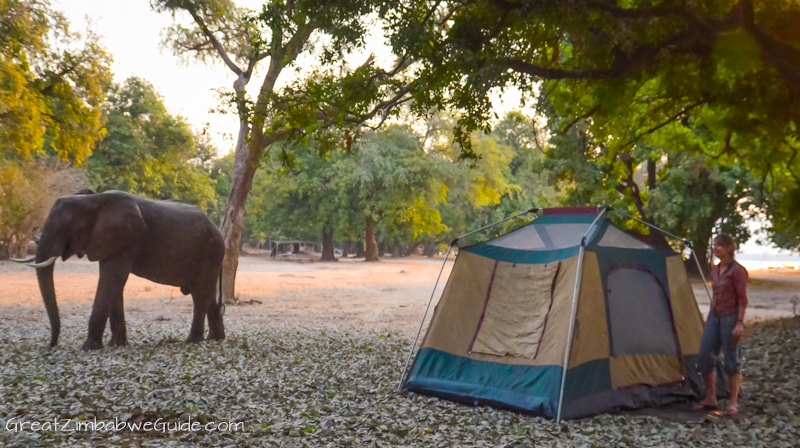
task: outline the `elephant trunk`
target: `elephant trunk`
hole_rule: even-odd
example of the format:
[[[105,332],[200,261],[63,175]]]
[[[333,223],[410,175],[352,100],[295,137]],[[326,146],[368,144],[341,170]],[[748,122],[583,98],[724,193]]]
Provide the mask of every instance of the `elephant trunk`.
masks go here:
[[[56,301],[56,297],[53,278],[54,263],[46,266],[36,269],[39,286],[44,302],[50,323],[51,329],[51,336],[50,347],[54,347],[57,343],[60,332],[60,321],[59,312]],[[37,261],[41,261],[39,258],[37,255]]]

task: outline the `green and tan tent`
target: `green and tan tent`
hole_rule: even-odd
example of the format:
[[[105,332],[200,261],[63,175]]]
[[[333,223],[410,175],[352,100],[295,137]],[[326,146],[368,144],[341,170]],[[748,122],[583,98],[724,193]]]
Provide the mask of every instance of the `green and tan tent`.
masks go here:
[[[542,209],[540,216],[525,227],[495,239],[459,249],[453,269],[403,387],[411,391],[476,405],[483,404],[514,409],[554,418],[573,418],[620,409],[662,405],[670,402],[695,398],[702,387],[695,368],[704,323],[679,253],[650,246],[618,229],[606,216],[607,207]]]

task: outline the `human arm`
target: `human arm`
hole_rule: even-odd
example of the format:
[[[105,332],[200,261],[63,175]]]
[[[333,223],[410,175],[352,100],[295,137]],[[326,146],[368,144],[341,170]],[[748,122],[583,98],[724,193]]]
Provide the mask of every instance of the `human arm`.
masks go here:
[[[735,280],[736,302],[738,310],[738,318],[737,323],[733,331],[733,336],[738,339],[744,333],[744,327],[743,323],[748,300],[746,291],[748,278],[748,272],[743,268],[737,272]]]

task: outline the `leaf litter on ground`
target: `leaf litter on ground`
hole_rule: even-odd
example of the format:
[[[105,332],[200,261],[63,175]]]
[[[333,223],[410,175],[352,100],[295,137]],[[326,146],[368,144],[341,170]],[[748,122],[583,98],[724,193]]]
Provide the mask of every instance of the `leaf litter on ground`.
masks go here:
[[[186,345],[179,340],[185,331],[183,319],[162,320],[152,324],[129,322],[130,334],[137,330],[128,347],[86,353],[80,350],[80,338],[66,334],[56,349],[46,348],[46,330],[40,322],[0,320],[0,446],[120,446],[317,447],[462,446],[466,447],[531,446],[641,447],[698,446],[758,447],[795,446],[800,437],[800,318],[755,323],[749,326],[744,346],[745,380],[741,418],[712,420],[696,423],[680,423],[647,416],[605,414],[559,424],[551,420],[487,407],[472,407],[426,396],[394,391],[411,342],[393,331],[364,328],[310,328],[279,321],[234,325],[227,341]],[[13,431],[5,428],[14,422],[87,421],[119,420],[133,422],[240,422],[244,430],[151,432],[113,431]],[[82,317],[67,317],[76,329],[85,324]]]

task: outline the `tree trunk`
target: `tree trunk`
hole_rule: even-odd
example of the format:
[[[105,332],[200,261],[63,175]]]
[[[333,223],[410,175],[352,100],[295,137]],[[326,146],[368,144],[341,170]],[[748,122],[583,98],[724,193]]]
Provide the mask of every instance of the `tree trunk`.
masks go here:
[[[374,229],[375,221],[370,217],[366,218],[365,235],[366,242],[365,257],[365,261],[380,261],[380,256],[378,246],[375,240]]]
[[[423,255],[428,256],[426,257],[431,258],[434,256],[436,249],[435,238],[431,237],[431,238],[427,240],[423,249]]]
[[[364,247],[364,243],[362,240],[358,240],[360,241],[355,242],[356,246],[356,253],[355,257],[358,258],[365,258],[366,256],[365,250]]]
[[[392,246],[392,258],[399,258],[403,256],[401,243],[397,242],[399,243],[394,243]]]
[[[657,165],[655,161],[649,160],[647,162],[647,168],[648,176],[647,181],[648,189],[652,191],[656,189],[656,183]]]
[[[333,229],[327,227],[323,227],[322,232],[322,250],[321,261],[337,261],[334,255]]]
[[[222,293],[225,303],[233,303],[235,295],[235,281],[238,264],[239,251],[241,244],[241,235],[245,214],[246,201],[252,185],[252,181],[258,165],[262,150],[252,141],[248,143],[249,126],[247,120],[241,120],[235,155],[231,189],[220,227],[225,247],[225,255],[222,267]]]
[[[16,253],[12,255],[16,258],[25,258],[28,256],[28,252],[27,248],[28,246],[29,240],[25,239],[18,239],[16,246]]]
[[[403,256],[409,256],[418,254],[418,250],[419,246],[423,243],[419,242],[413,242],[403,246]]]

